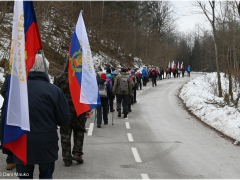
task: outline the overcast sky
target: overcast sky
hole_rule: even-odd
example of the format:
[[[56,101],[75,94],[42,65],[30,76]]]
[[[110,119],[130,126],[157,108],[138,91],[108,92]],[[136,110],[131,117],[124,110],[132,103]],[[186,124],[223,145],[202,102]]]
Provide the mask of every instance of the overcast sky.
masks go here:
[[[178,30],[183,32],[187,32],[191,31],[195,29],[195,25],[199,23],[200,27],[205,29],[209,28],[209,23],[206,19],[204,15],[197,12],[201,12],[201,9],[193,5],[196,4],[196,1],[171,1],[172,4],[176,7],[175,11],[176,13],[176,17],[178,18],[177,22],[178,28],[179,26]]]

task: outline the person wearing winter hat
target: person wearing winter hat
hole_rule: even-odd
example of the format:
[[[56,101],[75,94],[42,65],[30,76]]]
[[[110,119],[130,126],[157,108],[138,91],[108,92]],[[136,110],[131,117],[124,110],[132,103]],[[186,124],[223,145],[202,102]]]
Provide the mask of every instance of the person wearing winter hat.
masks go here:
[[[110,95],[108,101],[109,99],[109,104],[110,112],[114,112],[115,110],[113,107],[113,101],[115,97],[116,96],[111,95],[113,96]],[[113,86],[112,74],[111,76],[111,74],[107,74],[106,82],[108,82],[110,86],[111,90]]]
[[[121,72],[125,72],[126,74],[127,70],[127,69],[123,67],[121,68]]]
[[[112,90],[110,86],[110,83],[105,81],[107,77],[105,73],[103,73],[100,75],[100,79],[97,80],[98,86],[100,90],[100,87],[104,87],[105,85],[107,93],[104,97],[104,95],[101,96],[100,94],[101,104],[102,105],[97,108],[97,127],[100,128],[101,128],[102,120],[103,117],[104,125],[107,125],[108,123],[108,100],[112,94]]]
[[[116,94],[117,101],[117,105],[118,117],[121,117],[121,104],[123,101],[123,110],[124,118],[127,119],[128,117],[128,105],[129,97],[131,94],[132,89],[131,88],[129,74],[127,73],[125,68],[121,68],[121,74],[116,77],[113,88],[113,93]]]
[[[115,77],[112,73],[111,69],[109,67],[106,71],[106,75],[111,75],[112,82],[114,85]]]
[[[111,69],[109,67],[106,71],[107,74],[111,74]]]
[[[107,77],[105,73],[101,73],[100,78],[101,79],[102,79],[106,80],[106,76]]]

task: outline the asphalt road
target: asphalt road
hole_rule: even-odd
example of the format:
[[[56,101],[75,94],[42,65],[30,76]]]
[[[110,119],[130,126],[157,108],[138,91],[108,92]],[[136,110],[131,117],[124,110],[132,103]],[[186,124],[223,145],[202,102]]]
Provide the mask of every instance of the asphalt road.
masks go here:
[[[240,171],[239,164],[240,160],[239,155],[240,150],[238,146],[233,145],[232,142],[222,137],[217,133],[204,125],[193,116],[186,111],[182,102],[178,97],[179,91],[184,84],[190,80],[189,76],[182,78],[171,78],[158,81],[156,87],[151,87],[151,82],[141,91],[137,90],[137,103],[131,107],[133,111],[129,114],[129,119],[118,118],[116,111],[114,114],[113,126],[112,123],[112,114],[109,114],[109,124],[98,128],[94,122],[95,111],[87,123],[88,131],[85,135],[84,148],[84,153],[83,157],[85,161],[82,165],[74,162],[70,167],[65,167],[61,157],[61,147],[60,143],[59,158],[56,164],[54,175],[54,179],[149,179],[223,179],[240,178]],[[15,179],[18,178],[10,174],[16,170],[9,171],[5,170],[5,163],[6,155],[0,154],[0,171],[2,175],[0,179]],[[35,178],[38,178],[38,166],[35,167]],[[202,74],[191,73],[191,79]]]

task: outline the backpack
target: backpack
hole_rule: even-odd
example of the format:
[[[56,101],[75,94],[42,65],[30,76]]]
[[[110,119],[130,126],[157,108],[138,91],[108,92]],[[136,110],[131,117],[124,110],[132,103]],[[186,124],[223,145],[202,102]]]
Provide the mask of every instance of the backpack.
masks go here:
[[[120,82],[120,91],[127,92],[128,92],[128,78],[121,77]]]
[[[99,91],[100,98],[101,97],[107,97],[107,82],[102,83],[104,84],[100,84],[98,85]]]
[[[153,69],[152,73],[153,77],[155,75],[155,71]]]
[[[113,83],[111,78],[107,78],[106,81],[107,83],[108,81],[111,89],[113,87]]]
[[[148,75],[147,70],[145,69],[142,70],[142,75],[143,77],[147,77]]]

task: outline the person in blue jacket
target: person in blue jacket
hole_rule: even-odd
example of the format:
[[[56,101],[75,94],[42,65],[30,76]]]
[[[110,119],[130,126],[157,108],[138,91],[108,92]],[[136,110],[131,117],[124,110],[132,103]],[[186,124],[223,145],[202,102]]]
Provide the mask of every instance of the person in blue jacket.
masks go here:
[[[146,86],[147,85],[148,75],[148,71],[146,67],[144,66],[141,72],[143,81],[143,86]]]
[[[190,77],[191,68],[189,64],[187,68],[188,77]]]

